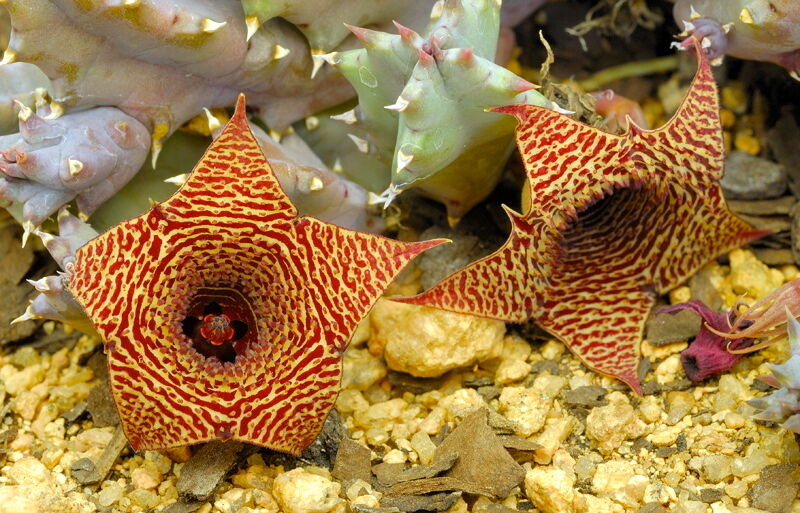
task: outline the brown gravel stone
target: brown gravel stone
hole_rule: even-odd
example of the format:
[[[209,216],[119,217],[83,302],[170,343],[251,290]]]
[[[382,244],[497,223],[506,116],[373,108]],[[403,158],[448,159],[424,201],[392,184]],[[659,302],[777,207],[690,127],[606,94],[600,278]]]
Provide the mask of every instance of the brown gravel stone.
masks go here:
[[[682,391],[672,391],[667,393],[666,398],[666,403],[667,415],[666,424],[673,425],[680,421],[688,414],[695,405],[695,399],[691,393]]]
[[[650,503],[646,504],[637,510],[636,509],[636,513],[667,513],[668,510],[660,504],[655,502]]]
[[[332,472],[332,476],[342,482],[346,482],[352,480],[361,479],[368,483],[372,481],[372,476],[370,470],[370,450],[361,444],[352,440],[349,436],[344,436],[340,442],[336,456]]]
[[[96,462],[86,458],[82,458],[74,462],[71,468],[72,472],[72,476],[82,484],[90,484],[100,482],[106,477],[124,449],[127,445],[127,440],[121,427],[122,426],[118,426],[111,440]]]
[[[645,337],[648,343],[655,346],[659,346],[680,341],[685,341],[696,336],[699,331],[701,324],[701,320],[699,316],[693,312],[685,310],[674,314],[664,313],[654,313],[647,319],[645,330]]]
[[[608,404],[608,402],[605,398],[607,391],[603,388],[599,386],[582,386],[575,389],[564,392],[564,400],[566,404],[576,406],[583,406],[591,408]]]
[[[761,472],[759,478],[753,485],[748,493],[752,506],[773,513],[788,513],[792,508],[792,504],[797,496],[799,485],[797,479],[793,474],[797,469],[796,465],[783,463],[779,464],[766,466]]]
[[[102,379],[90,392],[86,404],[86,408],[92,418],[95,427],[102,427],[118,425],[120,421],[108,381]]]
[[[704,488],[699,491],[699,496],[701,501],[707,503],[711,503],[719,501],[725,495],[723,490],[715,488]]]
[[[234,441],[221,442],[217,441],[206,444],[198,450],[190,460],[184,464],[176,484],[179,495],[184,498],[205,501],[209,499],[216,488],[225,476],[235,465],[244,449],[244,444]]]
[[[426,495],[409,495],[390,497],[384,497],[381,501],[381,505],[385,507],[393,507],[402,512],[430,511],[433,512],[445,511],[453,507],[461,496],[460,492],[449,493],[445,492]]]
[[[458,459],[446,475],[488,490],[498,497],[506,497],[512,489],[520,484],[525,476],[525,471],[509,454],[503,446],[502,442],[487,424],[487,409],[481,409],[466,417],[441,444],[437,449],[435,461],[448,458],[455,452],[459,455]]]
[[[181,501],[173,504],[165,509],[163,513],[193,513],[199,509],[204,503],[200,501],[186,502]]]

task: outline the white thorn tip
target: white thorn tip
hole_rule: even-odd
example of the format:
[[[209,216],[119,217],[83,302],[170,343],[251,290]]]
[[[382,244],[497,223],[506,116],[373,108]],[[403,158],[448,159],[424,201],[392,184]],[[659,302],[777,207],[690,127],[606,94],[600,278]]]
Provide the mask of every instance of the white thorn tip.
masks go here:
[[[18,317],[9,322],[12,325],[26,321],[41,318],[41,317],[33,312],[31,305],[28,305],[24,313]]]
[[[684,31],[688,33],[692,32],[696,29],[695,24],[689,21],[683,20],[682,21],[684,27]]]
[[[331,65],[336,65],[337,63],[336,57],[338,56],[337,52],[323,53],[321,50],[315,49],[311,51],[313,65],[311,74],[311,78],[314,79],[316,75],[319,71],[324,63],[327,63]]]
[[[369,153],[369,142],[366,140],[353,134],[347,134],[350,139],[354,142],[360,152],[365,153]]]
[[[383,108],[389,110],[393,110],[399,112],[403,112],[409,105],[409,101],[401,96],[399,96],[394,104],[388,105]]]
[[[676,49],[679,51],[686,51],[687,47],[682,44],[682,42],[673,42],[671,43],[670,44],[670,49]]]
[[[552,102],[552,109],[556,112],[561,114],[570,115],[575,114],[575,112],[563,108],[554,102]]]
[[[7,48],[3,54],[2,60],[0,60],[0,66],[16,62],[17,58],[17,53],[12,50]]]
[[[733,29],[734,25],[733,21],[725,24],[721,27],[725,33],[726,34],[727,34]]]
[[[309,186],[309,190],[312,191],[318,191],[323,189],[324,185],[323,181],[319,178],[317,177],[313,177],[310,182]]]
[[[177,175],[168,178],[164,180],[165,183],[169,183],[174,184],[179,186],[183,185],[186,181],[188,177],[188,173],[185,173]]]
[[[430,16],[430,20],[435,20],[439,19],[442,15],[444,10],[444,0],[438,0],[432,8]]]
[[[23,229],[22,242],[22,247],[25,247],[27,243],[31,233],[37,230],[32,221],[24,221],[22,224]]]
[[[402,192],[402,190],[391,184],[384,192],[379,195],[370,192],[368,196],[368,205],[383,205],[383,210],[387,209],[395,198]]]
[[[154,141],[151,146],[151,166],[154,170],[157,164],[158,158],[163,147],[161,142]]]
[[[703,18],[701,14],[697,12],[693,5],[690,5],[690,21],[694,21],[700,18]]]
[[[14,104],[19,108],[18,117],[20,121],[24,122],[28,121],[33,114],[33,111],[28,107],[18,100],[14,100]]]
[[[45,120],[54,120],[60,117],[64,114],[64,110],[60,103],[54,101],[50,103],[50,113],[40,117]]]
[[[320,119],[315,116],[309,116],[304,119],[305,126],[307,130],[312,131],[318,128],[319,126],[319,120]]]
[[[258,17],[254,15],[250,15],[245,18],[245,21],[247,29],[247,33],[246,40],[249,41],[253,36],[259,30],[261,23],[258,18]]]
[[[40,230],[35,230],[34,232],[41,240],[45,247],[48,247],[57,241],[57,237],[47,232],[44,232]]]
[[[220,129],[222,125],[220,121],[216,118],[208,108],[203,108],[204,114],[205,112],[208,128],[208,129],[213,135],[215,131]]]
[[[707,49],[711,47],[712,46],[712,42],[711,41],[708,37],[704,37],[701,41],[701,46],[703,49]]]
[[[49,96],[46,89],[41,87],[34,89],[34,98],[35,104],[37,111],[47,105]]]
[[[272,60],[279,60],[289,55],[290,51],[288,48],[283,47],[279,44],[275,44],[273,51]]]
[[[84,166],[83,162],[79,160],[75,159],[68,159],[67,161],[68,169],[70,176],[75,177],[83,170]]]
[[[406,168],[413,160],[413,155],[405,153],[400,149],[397,154],[397,163],[396,172],[399,172]]]
[[[755,24],[755,21],[750,10],[745,7],[740,12],[738,18],[743,24],[751,25]]]
[[[47,292],[51,291],[46,278],[43,278],[39,280],[29,280],[31,279],[25,280],[39,292]]]
[[[348,125],[354,125],[357,121],[357,116],[354,109],[352,109],[337,115],[330,116],[330,119],[342,121]]]
[[[221,28],[228,24],[225,22],[217,22],[208,18],[204,18],[201,22],[201,29],[204,33],[208,34],[212,34],[216,32]]]
[[[340,174],[344,172],[342,164],[340,159],[337,157],[334,163],[333,167],[333,171]]]

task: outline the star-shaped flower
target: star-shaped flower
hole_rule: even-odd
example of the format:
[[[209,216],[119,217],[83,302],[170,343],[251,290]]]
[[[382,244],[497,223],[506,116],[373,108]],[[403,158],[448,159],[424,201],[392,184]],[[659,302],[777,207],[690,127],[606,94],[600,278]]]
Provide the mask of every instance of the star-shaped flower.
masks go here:
[[[339,390],[342,353],[352,332],[399,271],[417,254],[441,241],[411,244],[348,230],[307,217],[301,217],[281,189],[246,121],[244,99],[240,97],[234,116],[175,195],[143,215],[112,228],[78,250],[74,264],[69,266],[69,289],[84,308],[104,340],[109,362],[111,388],[129,441],[136,450],[174,447],[221,438],[231,438],[298,455],[318,434]]]
[[[450,276],[421,295],[401,301],[514,322],[532,319],[561,340],[592,370],[619,378],[641,394],[638,375],[639,347],[643,326],[657,295],[677,286],[714,256],[763,235],[732,214],[726,206],[719,183],[723,170],[724,150],[716,87],[705,55],[696,41],[693,45],[699,61],[698,72],[677,112],[663,128],[645,131],[629,121],[629,129],[623,136],[604,132],[546,108],[527,105],[515,105],[494,109],[518,118],[517,139],[528,177],[530,194],[522,215],[508,209],[513,231],[503,248]]]

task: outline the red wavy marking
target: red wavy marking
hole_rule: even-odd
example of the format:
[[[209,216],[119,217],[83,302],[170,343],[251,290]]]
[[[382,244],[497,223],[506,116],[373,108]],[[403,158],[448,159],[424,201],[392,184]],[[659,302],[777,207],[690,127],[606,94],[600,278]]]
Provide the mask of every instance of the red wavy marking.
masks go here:
[[[344,229],[310,218],[301,217],[282,190],[246,122],[244,100],[240,97],[234,116],[198,163],[186,183],[170,198],[142,216],[118,225],[78,250],[69,287],[104,338],[108,352],[110,384],[126,434],[135,450],[160,449],[229,437],[298,455],[318,434],[339,390],[342,352],[356,326],[390,282],[415,255],[441,241],[410,244]],[[209,286],[232,291],[219,296],[228,309],[252,312],[245,338],[232,362],[201,353],[184,327],[193,297],[209,299]],[[237,310],[236,300],[248,303]]]
[[[633,126],[623,135],[606,133],[549,110],[530,105],[514,105],[495,109],[518,118],[517,139],[532,193],[527,214],[514,221],[511,235],[500,250],[458,271],[418,296],[396,300],[514,322],[532,319],[561,340],[592,370],[621,379],[641,394],[638,372],[642,328],[656,295],[677,286],[715,256],[763,235],[732,214],[723,201],[719,184],[725,158],[716,87],[706,57],[695,40],[698,71],[678,111],[664,127],[652,131]]]

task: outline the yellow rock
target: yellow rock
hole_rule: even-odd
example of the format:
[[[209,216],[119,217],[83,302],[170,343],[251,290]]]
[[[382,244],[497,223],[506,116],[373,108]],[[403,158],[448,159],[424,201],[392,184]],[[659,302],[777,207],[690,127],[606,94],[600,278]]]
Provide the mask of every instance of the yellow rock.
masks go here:
[[[747,300],[752,301],[764,298],[784,282],[784,275],[778,269],[771,269],[756,258],[754,254],[748,250],[737,249],[730,252],[729,257],[731,268],[729,279],[732,292],[738,295],[745,295]]]
[[[735,122],[736,122],[736,118],[732,111],[727,109],[722,109],[720,112],[720,118],[723,128],[728,129],[734,126]]]
[[[675,289],[669,292],[670,303],[673,304],[689,301],[691,298],[691,292],[688,286],[682,286]]]
[[[550,467],[535,467],[526,473],[524,488],[527,496],[537,509],[545,513],[574,513],[587,510],[583,494],[575,490],[575,477],[564,471]]]
[[[800,277],[800,270],[797,266],[793,265],[785,265],[780,268],[780,270],[783,275],[784,282],[790,281]]]
[[[721,102],[723,107],[737,114],[743,114],[747,108],[747,94],[742,83],[734,82],[730,82],[728,86],[722,88],[721,95]]]
[[[761,147],[760,143],[757,138],[753,136],[751,130],[744,130],[736,133],[733,144],[736,149],[753,155],[757,155],[760,153]]]
[[[450,370],[498,357],[502,354],[505,329],[503,322],[413,305],[382,300],[374,307],[371,317],[372,330],[369,344],[371,353],[376,354],[375,349],[382,346],[387,365],[390,369],[408,373],[418,377],[437,377]]]

